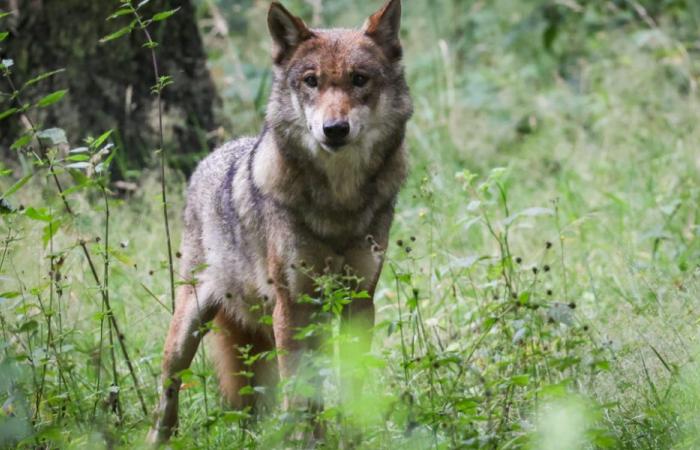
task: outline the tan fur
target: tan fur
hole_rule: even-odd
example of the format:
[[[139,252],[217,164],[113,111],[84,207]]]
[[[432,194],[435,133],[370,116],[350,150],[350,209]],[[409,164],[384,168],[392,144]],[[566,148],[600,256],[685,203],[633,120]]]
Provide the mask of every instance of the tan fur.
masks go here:
[[[249,356],[257,355],[274,349],[274,344],[268,335],[243,329],[226,314],[219,312],[214,319],[214,324],[217,331],[212,337],[212,359],[215,363],[218,375],[221,393],[229,406],[240,409],[259,406],[260,399],[265,399],[264,395],[250,395],[242,396],[238,393],[246,386],[256,386],[265,388],[266,394],[274,391],[278,378],[277,372],[274,363],[263,358],[258,360],[250,367],[245,365],[241,359],[241,349],[250,345]],[[242,375],[242,373],[253,371],[253,379]]]
[[[296,331],[313,321],[315,306],[297,301],[304,295],[317,296],[311,273],[350,271],[362,280],[357,288],[373,295],[380,273],[397,195],[407,173],[406,153],[403,142],[406,124],[413,111],[400,60],[401,50],[398,38],[401,0],[391,0],[359,30],[312,30],[277,3],[272,3],[267,21],[273,40],[274,77],[265,128],[257,139],[245,138],[227,143],[201,162],[190,180],[185,211],[180,275],[187,283],[179,288],[176,308],[165,343],[161,395],[149,441],[155,443],[166,442],[176,427],[180,372],[188,368],[203,336],[213,320],[212,352],[223,397],[232,408],[256,407],[271,401],[278,379],[287,382],[301,375],[319,343],[317,339],[295,340]],[[361,353],[370,350],[374,312],[371,300],[349,304],[344,311],[343,326],[357,334],[352,345]],[[318,386],[317,393],[305,398],[292,390],[283,392],[283,408],[307,407],[316,411],[322,406],[319,374],[311,372],[309,380]],[[241,359],[241,349],[249,345],[251,355],[276,349],[276,361],[258,361],[249,369]],[[351,396],[361,387],[361,380],[348,378],[345,393]],[[243,397],[239,391],[251,382],[262,394]],[[342,122],[343,135],[332,135],[329,126]],[[272,315],[272,327],[259,320],[265,315]],[[253,370],[252,380],[241,375],[243,371]]]

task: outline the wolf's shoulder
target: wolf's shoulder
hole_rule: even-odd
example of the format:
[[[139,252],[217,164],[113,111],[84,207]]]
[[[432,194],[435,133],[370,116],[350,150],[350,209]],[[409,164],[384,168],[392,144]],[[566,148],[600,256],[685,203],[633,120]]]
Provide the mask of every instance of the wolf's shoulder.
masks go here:
[[[197,175],[210,176],[212,170],[218,171],[219,170],[225,171],[235,159],[242,157],[246,153],[250,151],[255,144],[257,138],[253,137],[243,137],[238,139],[232,140],[225,143],[217,148],[199,163],[193,175],[194,179]]]
[[[190,187],[203,181],[209,184],[213,181],[221,179],[230,167],[236,160],[241,158],[253,148],[256,141],[256,137],[243,137],[238,139],[229,141],[225,143],[217,148],[199,163],[190,180]]]

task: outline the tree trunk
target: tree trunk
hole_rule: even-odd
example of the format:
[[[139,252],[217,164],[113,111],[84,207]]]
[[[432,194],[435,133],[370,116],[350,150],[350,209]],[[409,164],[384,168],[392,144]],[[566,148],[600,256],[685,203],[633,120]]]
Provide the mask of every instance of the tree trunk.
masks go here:
[[[142,46],[146,40],[142,31],[136,28],[129,35],[101,44],[100,39],[128,24],[134,17],[126,16],[106,20],[120,5],[114,0],[0,0],[0,9],[13,12],[11,16],[0,19],[0,30],[10,31],[10,35],[0,46],[0,57],[14,59],[13,78],[18,85],[41,73],[61,68],[66,70],[35,85],[22,94],[24,103],[34,102],[42,96],[59,89],[70,89],[63,100],[47,108],[33,109],[28,113],[42,128],[59,127],[65,130],[71,144],[76,146],[87,136],[96,136],[112,128],[119,148],[113,169],[117,177],[127,177],[155,160],[154,154],[159,145],[157,100],[150,90],[155,82],[150,50]],[[217,119],[221,103],[207,68],[207,62],[196,22],[195,11],[190,1],[174,0],[153,0],[138,10],[146,20],[156,13],[180,7],[178,11],[166,20],[152,23],[148,28],[158,45],[156,51],[160,74],[172,77],[173,83],[165,88],[163,95],[165,142],[170,165],[188,172],[193,168],[198,158],[216,145],[219,137]],[[0,143],[6,156],[9,146],[26,128],[17,115],[0,121]],[[3,85],[0,90],[8,92],[10,87]]]

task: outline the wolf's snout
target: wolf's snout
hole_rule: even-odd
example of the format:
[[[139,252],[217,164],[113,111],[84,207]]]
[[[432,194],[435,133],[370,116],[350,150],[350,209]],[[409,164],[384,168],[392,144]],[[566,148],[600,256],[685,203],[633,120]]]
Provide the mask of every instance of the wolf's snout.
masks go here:
[[[329,140],[331,144],[341,144],[345,138],[349,135],[350,131],[350,123],[346,120],[329,120],[324,122],[323,129],[324,134]]]

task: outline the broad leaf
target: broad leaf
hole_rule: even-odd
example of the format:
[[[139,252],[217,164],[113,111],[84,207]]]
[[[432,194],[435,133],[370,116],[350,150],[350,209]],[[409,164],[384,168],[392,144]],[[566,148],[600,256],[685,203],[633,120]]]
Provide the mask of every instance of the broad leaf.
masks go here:
[[[42,145],[49,147],[56,146],[62,144],[67,144],[67,138],[64,130],[59,128],[50,128],[45,130],[37,132],[37,136]]]
[[[65,89],[63,90],[59,90],[47,95],[38,101],[37,106],[41,107],[45,107],[55,103],[61,100],[69,90]]]

